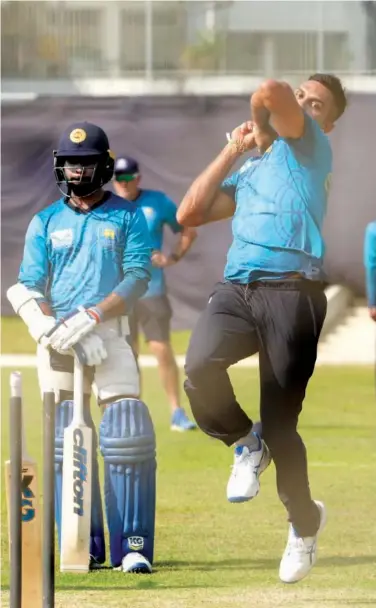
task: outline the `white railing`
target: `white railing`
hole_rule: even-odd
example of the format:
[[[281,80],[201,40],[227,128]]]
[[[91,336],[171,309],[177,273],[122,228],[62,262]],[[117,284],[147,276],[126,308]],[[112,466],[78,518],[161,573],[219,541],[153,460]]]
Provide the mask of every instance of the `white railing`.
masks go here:
[[[7,88],[7,81],[60,81],[86,79],[143,79],[148,81],[160,79],[185,80],[190,77],[215,76],[279,77],[284,74],[297,74],[318,71],[333,71],[340,74],[367,75],[376,70],[376,11],[365,2],[268,2],[264,0],[248,2],[183,2],[148,0],[142,2],[124,1],[77,0],[34,2],[20,1],[2,2],[2,68],[3,90]]]

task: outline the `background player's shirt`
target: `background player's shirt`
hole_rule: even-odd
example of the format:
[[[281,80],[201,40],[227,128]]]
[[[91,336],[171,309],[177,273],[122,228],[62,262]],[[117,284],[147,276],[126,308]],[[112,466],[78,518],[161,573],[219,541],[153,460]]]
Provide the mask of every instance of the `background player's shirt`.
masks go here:
[[[366,274],[366,289],[368,304],[370,308],[376,307],[376,221],[375,221],[368,224],[365,232],[364,247],[364,263]]]
[[[310,279],[323,279],[322,268],[325,248],[321,230],[327,206],[327,198],[332,168],[332,153],[328,138],[313,119],[306,115],[304,135],[298,140],[284,139],[279,136],[261,158],[248,160],[239,170],[222,183],[222,189],[232,197],[236,204],[236,209],[232,223],[233,241],[228,253],[225,274],[225,280],[240,283],[247,283],[255,280],[280,278],[290,272],[298,272]]]
[[[174,202],[163,193],[159,191],[147,190],[142,189],[138,198],[133,202],[144,214],[148,227],[153,250],[162,250],[163,244],[163,232],[166,225],[175,233],[181,232],[183,228],[176,220],[177,207]],[[166,290],[166,286],[164,270],[160,268],[152,267],[151,276],[147,291],[143,296],[143,298],[159,296],[165,294]]]
[[[81,212],[60,199],[34,216],[28,228],[25,240],[24,253],[18,280],[30,289],[34,289],[43,294],[51,306],[57,318],[67,315],[80,305],[88,307],[96,304],[113,292],[125,298],[128,309],[139,296],[145,292],[150,277],[151,261],[151,246],[148,230],[143,214],[131,203],[113,194],[107,193],[105,199],[89,212]]]

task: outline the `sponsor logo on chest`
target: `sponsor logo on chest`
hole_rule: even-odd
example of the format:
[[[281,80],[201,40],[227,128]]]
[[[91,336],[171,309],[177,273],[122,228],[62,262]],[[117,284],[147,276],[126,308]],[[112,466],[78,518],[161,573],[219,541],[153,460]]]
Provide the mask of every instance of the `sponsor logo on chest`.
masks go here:
[[[72,246],[73,242],[73,230],[69,228],[70,229],[65,229],[52,232],[50,236],[51,240],[52,247],[55,249],[60,248],[66,248]]]

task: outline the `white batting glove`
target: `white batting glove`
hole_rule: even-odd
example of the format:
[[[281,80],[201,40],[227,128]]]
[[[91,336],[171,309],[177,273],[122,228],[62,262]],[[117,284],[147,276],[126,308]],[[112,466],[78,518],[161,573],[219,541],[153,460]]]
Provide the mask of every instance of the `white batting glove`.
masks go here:
[[[46,340],[45,336],[56,324],[56,320],[54,317],[45,315],[44,316],[42,312],[41,315],[36,315],[32,322],[28,325],[28,329],[30,334],[35,341],[44,344]]]
[[[108,357],[102,338],[93,332],[87,335],[70,349],[69,350],[70,352],[74,351],[82,365],[89,366],[98,366]],[[62,354],[65,354],[62,350]]]
[[[86,309],[82,307],[78,307],[70,316],[60,320],[47,334],[48,345],[58,352],[67,351],[93,330],[101,320],[97,309],[93,308]]]

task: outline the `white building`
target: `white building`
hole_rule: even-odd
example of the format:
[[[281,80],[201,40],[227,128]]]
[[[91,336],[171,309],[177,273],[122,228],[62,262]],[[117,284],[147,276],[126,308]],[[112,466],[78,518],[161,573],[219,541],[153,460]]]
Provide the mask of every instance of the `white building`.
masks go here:
[[[52,90],[54,82],[102,79],[114,81],[137,79],[149,83],[157,80],[183,82],[189,77],[238,77],[290,76],[315,71],[333,71],[344,74],[362,74],[372,68],[369,50],[369,29],[364,1],[344,1],[236,0],[231,2],[159,1],[74,0],[60,1],[55,0],[26,2],[14,1],[2,3],[2,91],[25,90],[43,87]]]

